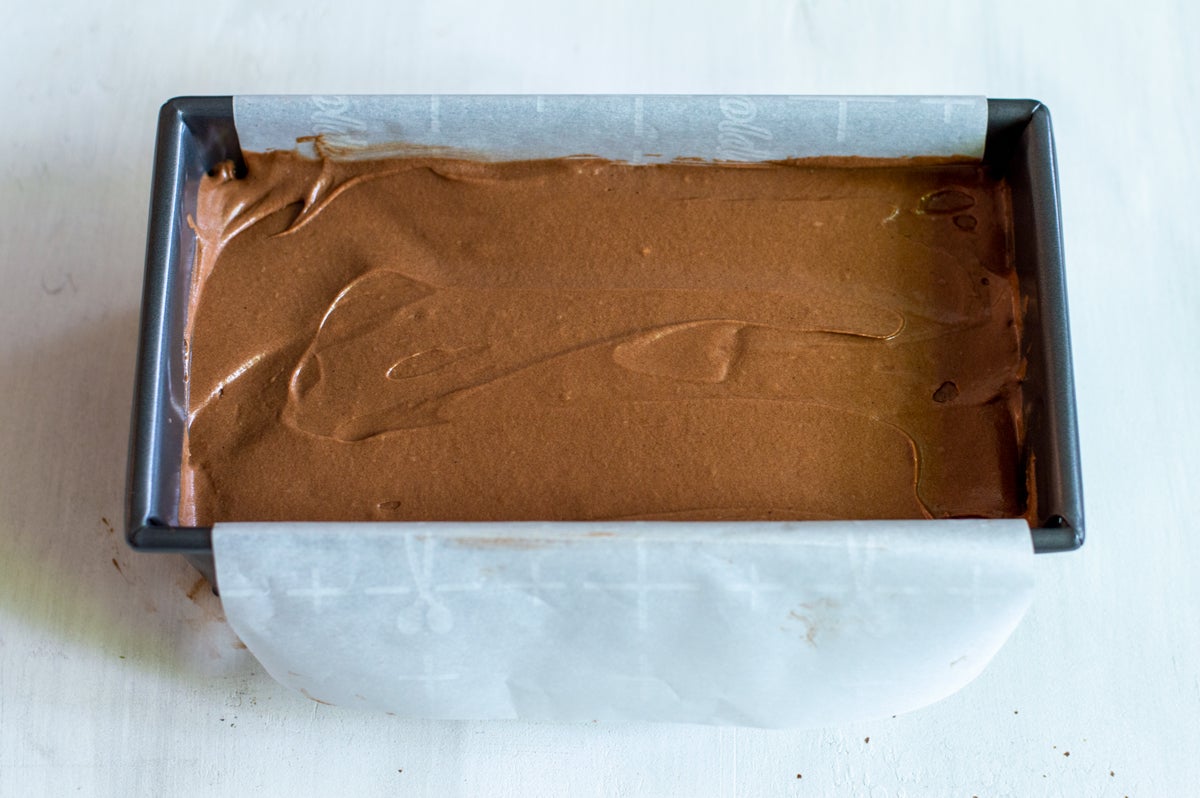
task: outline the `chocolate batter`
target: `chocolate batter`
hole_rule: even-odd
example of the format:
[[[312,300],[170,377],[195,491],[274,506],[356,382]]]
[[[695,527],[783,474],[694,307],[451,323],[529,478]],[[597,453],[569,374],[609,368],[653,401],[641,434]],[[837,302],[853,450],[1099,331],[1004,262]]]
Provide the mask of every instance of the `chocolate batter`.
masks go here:
[[[232,520],[343,520],[860,519],[1022,515],[1027,512],[1019,394],[1024,365],[1019,346],[1006,188],[976,165],[835,161],[756,166],[683,164],[636,166],[586,159],[499,163],[430,158],[350,162],[310,161],[291,154],[248,155],[242,179],[227,165],[202,183],[194,226],[199,242],[190,321],[189,412],[180,513],[185,525]]]

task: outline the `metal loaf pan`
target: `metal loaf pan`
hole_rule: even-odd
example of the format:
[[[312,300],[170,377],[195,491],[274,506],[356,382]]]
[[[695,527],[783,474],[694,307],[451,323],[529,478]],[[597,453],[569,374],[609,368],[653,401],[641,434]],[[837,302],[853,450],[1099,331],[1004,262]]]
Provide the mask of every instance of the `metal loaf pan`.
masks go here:
[[[128,543],[137,550],[182,553],[212,579],[211,528],[179,526],[177,510],[186,404],[183,339],[187,297],[195,245],[186,217],[194,211],[200,178],[224,160],[243,161],[234,122],[233,97],[180,97],[164,103],[159,116],[150,208],[138,355],[132,417],[127,494],[126,535]],[[1035,460],[1038,518],[1031,531],[1036,552],[1074,551],[1084,542],[1084,525],[1075,401],[1073,385],[1055,149],[1048,109],[1036,100],[989,100],[985,162],[1006,176],[1011,187],[1016,263],[1022,296],[1025,301],[1024,342],[1029,366],[1024,388],[1028,446]]]

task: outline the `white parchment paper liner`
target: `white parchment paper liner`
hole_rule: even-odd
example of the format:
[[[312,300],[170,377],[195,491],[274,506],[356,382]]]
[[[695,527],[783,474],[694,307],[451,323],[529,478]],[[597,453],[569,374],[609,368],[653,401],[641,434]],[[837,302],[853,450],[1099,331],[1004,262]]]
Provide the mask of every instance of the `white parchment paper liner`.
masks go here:
[[[276,679],[324,702],[385,709],[407,717],[475,719],[657,720],[773,727],[813,725],[892,714],[919,707],[951,693],[975,677],[1007,638],[1028,606],[1032,592],[1030,534],[1023,520],[938,522],[506,524],[217,524],[213,538],[222,600],[233,629]]]
[[[591,155],[636,163],[691,158],[708,160],[761,161],[822,156],[904,157],[921,156],[983,157],[988,108],[984,97],[702,96],[557,95],[536,96],[466,95],[350,96],[251,96],[234,98],[234,114],[242,148],[254,152],[295,149],[311,155],[318,136],[329,154],[347,158],[420,153],[423,146],[435,152],[498,160]]]
[[[317,700],[424,718],[675,721],[771,727],[821,725],[912,710],[952,693],[978,674],[1015,627],[1031,600],[1033,555],[1028,527],[1022,519],[953,521],[793,523],[217,524],[212,535],[221,598],[233,629],[275,678]],[[639,163],[685,159],[757,161],[820,156],[982,156],[987,124],[986,99],[973,97],[272,96],[234,98],[236,126],[244,150],[294,149],[345,158],[427,153],[502,160],[587,154]]]

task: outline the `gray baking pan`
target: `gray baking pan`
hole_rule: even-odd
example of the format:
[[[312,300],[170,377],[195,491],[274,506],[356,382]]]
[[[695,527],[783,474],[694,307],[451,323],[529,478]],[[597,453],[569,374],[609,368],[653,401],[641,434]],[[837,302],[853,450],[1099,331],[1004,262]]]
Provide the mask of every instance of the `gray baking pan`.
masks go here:
[[[211,528],[179,526],[178,506],[182,442],[186,415],[183,334],[194,241],[185,219],[194,211],[199,178],[224,160],[242,161],[231,97],[182,97],[165,102],[159,116],[151,198],[136,380],[133,403],[127,497],[126,534],[128,543],[137,550],[183,553],[212,580]],[[1011,186],[1016,261],[1021,292],[1026,301],[1025,344],[1029,366],[1024,390],[1028,450],[1036,460],[1037,522],[1031,530],[1035,552],[1057,552],[1078,549],[1085,536],[1055,150],[1049,110],[1033,100],[989,100],[985,162],[1006,176]]]

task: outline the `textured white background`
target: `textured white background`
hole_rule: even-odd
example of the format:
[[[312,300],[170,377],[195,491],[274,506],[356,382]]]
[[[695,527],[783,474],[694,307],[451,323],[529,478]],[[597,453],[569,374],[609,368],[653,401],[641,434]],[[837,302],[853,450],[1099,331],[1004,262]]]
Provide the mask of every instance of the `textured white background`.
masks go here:
[[[260,3],[254,12],[231,0],[203,4],[20,3],[0,27],[0,727],[0,796],[14,795],[717,795],[1194,796],[1200,783],[1200,591],[1195,576],[1200,560],[1200,430],[1193,407],[1200,390],[1200,237],[1194,188],[1200,138],[1200,14],[1191,3],[1054,4],[1046,2],[887,4],[844,2],[504,2]],[[109,527],[119,528],[154,120],[158,103],[175,93],[328,92],[582,92],[977,93],[1042,99],[1053,109],[1059,144],[1090,540],[1081,553],[1038,559],[1039,594],[1028,617],[986,673],[961,693],[925,711],[881,722],[803,733],[657,726],[416,723],[316,705],[276,687],[244,652],[222,622],[218,603],[177,558],[132,555]]]

